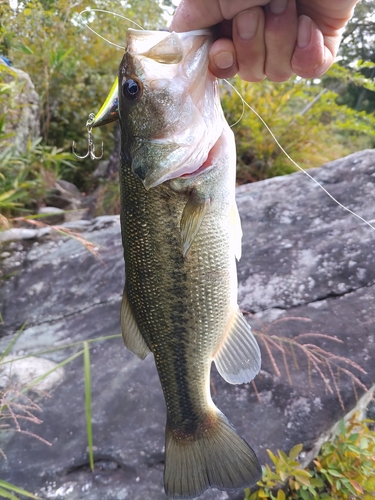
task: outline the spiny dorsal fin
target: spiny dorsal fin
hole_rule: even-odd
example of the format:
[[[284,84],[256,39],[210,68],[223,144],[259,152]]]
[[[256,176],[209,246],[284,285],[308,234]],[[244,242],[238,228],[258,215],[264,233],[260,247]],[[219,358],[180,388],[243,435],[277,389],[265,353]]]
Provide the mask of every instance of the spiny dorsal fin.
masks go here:
[[[221,376],[229,383],[233,384],[248,383],[256,376],[260,369],[261,363],[261,356],[259,347],[250,327],[244,318],[240,310],[236,309],[233,314],[224,340],[214,357],[216,367]]]
[[[182,215],[180,223],[180,227],[183,250],[183,255],[185,257],[191,246],[198,232],[201,225],[207,209],[210,203],[210,199],[206,197],[200,197],[196,191],[193,191],[190,196],[188,201],[185,206]]]
[[[172,33],[146,52],[141,55],[152,59],[159,63],[170,64],[176,64],[180,63],[183,57],[183,48],[180,39],[176,33],[172,32]]]
[[[124,290],[121,308],[121,320],[122,334],[124,342],[126,347],[135,354],[141,359],[143,359],[148,355],[150,351],[145,341],[142,336],[130,307],[126,291]]]

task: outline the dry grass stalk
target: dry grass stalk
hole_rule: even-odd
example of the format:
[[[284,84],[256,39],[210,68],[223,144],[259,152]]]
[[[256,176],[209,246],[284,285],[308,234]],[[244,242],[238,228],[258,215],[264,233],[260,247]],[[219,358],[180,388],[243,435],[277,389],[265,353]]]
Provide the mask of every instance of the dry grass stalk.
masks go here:
[[[20,222],[25,222],[41,228],[47,227],[65,236],[67,236],[76,240],[80,243],[91,253],[96,257],[100,257],[99,251],[100,247],[96,244],[82,237],[82,235],[63,226],[59,225],[49,225],[37,220],[26,217],[18,217],[13,219],[13,221]]]
[[[1,213],[0,215],[0,230],[6,230],[10,228],[10,224],[8,219],[4,216]]]
[[[0,423],[0,428],[7,430],[13,430],[37,439],[49,446],[53,445],[51,443],[35,433],[25,430],[21,427],[22,421],[27,421],[39,425],[44,422],[35,414],[41,412],[42,410],[38,404],[24,394],[21,395],[20,391],[14,387],[9,387],[0,393],[0,422],[8,421],[5,423]],[[0,454],[6,459],[5,453],[0,448]]]
[[[342,376],[348,377],[352,384],[357,401],[358,399],[357,387],[367,392],[367,388],[353,371],[355,370],[363,374],[367,374],[365,370],[355,362],[343,356],[339,356],[327,350],[312,342],[305,342],[309,339],[324,339],[338,343],[343,343],[342,340],[323,333],[312,332],[300,334],[292,338],[284,337],[270,333],[278,323],[289,321],[293,321],[312,322],[308,319],[299,317],[287,317],[276,320],[268,325],[266,325],[253,315],[245,311],[244,313],[252,317],[261,325],[259,330],[254,329],[254,333],[264,346],[269,357],[271,364],[276,376],[281,377],[281,372],[279,366],[271,349],[281,352],[284,368],[289,384],[292,385],[292,380],[290,370],[290,365],[287,358],[290,355],[293,359],[295,368],[300,370],[296,353],[299,352],[305,356],[307,360],[307,371],[310,387],[312,384],[312,370],[314,369],[324,385],[325,389],[328,393],[336,395],[343,410],[345,410],[344,402],[340,390],[339,383]],[[255,388],[258,399],[260,398],[258,392]]]

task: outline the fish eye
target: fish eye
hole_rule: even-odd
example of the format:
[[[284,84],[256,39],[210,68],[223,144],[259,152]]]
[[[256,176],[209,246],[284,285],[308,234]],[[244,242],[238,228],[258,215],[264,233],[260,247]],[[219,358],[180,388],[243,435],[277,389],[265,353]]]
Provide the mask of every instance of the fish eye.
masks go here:
[[[137,80],[132,78],[128,78],[130,79],[125,80],[122,85],[122,91],[123,95],[128,101],[133,102],[137,100],[140,96],[142,92],[142,87],[141,83]]]

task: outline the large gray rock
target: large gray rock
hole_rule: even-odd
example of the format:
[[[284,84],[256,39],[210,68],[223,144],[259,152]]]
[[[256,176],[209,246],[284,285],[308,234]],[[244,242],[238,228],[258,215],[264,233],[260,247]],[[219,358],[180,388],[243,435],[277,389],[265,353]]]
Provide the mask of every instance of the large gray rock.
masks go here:
[[[12,113],[7,114],[5,130],[8,133],[14,133],[11,142],[19,152],[25,152],[28,140],[34,140],[40,136],[39,113],[39,98],[34,85],[29,75],[25,72],[14,67],[8,68],[5,63],[0,57],[0,69],[7,73],[4,77],[5,81],[9,82],[16,81],[19,85],[19,91],[14,97],[14,105],[12,108]]]
[[[306,462],[338,420],[354,408],[362,395],[361,405],[364,409],[372,393],[364,391],[375,385],[375,232],[337,205],[303,174],[299,173],[238,188],[238,203],[243,225],[243,256],[239,266],[239,302],[257,334],[263,355],[262,370],[254,385],[231,386],[225,383],[213,368],[212,386],[215,401],[254,448],[263,463],[267,459],[266,448],[287,450],[302,441]],[[90,343],[92,384],[92,415],[96,465],[94,474],[89,471],[85,422],[83,369],[82,355],[65,366],[48,386],[49,398],[39,391],[30,396],[40,405],[42,424],[20,421],[23,428],[50,442],[52,446],[13,430],[1,432],[0,445],[8,458],[0,461],[0,476],[47,499],[88,500],[164,500],[162,483],[165,407],[152,356],[141,361],[125,349],[120,338]],[[82,349],[83,340],[120,334],[119,313],[124,275],[119,221],[117,217],[103,217],[71,226],[99,248],[100,258],[94,257],[76,239],[36,233],[34,240],[6,242],[0,254],[4,277],[0,290],[1,311],[4,321],[0,350],[4,350],[19,329],[27,323],[9,355],[18,357],[33,351],[30,371],[38,372],[38,358],[44,358],[56,364]],[[309,172],[342,203],[368,220],[375,218],[375,151],[364,151]],[[205,500],[240,499],[244,494],[211,491],[200,497]],[[22,370],[13,363],[13,385]],[[314,349],[314,344],[330,353],[321,357]],[[78,341],[80,345],[57,349]],[[306,335],[314,332],[322,336]]]

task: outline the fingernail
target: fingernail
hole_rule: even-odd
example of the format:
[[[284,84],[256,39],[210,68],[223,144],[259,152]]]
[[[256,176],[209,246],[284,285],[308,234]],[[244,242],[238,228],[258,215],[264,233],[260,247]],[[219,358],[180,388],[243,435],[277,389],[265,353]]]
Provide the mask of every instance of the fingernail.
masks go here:
[[[245,10],[236,15],[236,24],[239,37],[243,40],[248,40],[252,39],[255,35],[257,31],[258,27],[258,12],[250,10]]]
[[[279,15],[285,12],[286,8],[287,8],[288,0],[271,0],[269,4],[269,8],[272,13],[278,15]]]
[[[232,67],[234,63],[234,57],[232,53],[230,52],[222,52],[217,54],[216,54],[213,59],[216,66],[220,69],[228,69]]]
[[[297,42],[297,46],[302,49],[307,47],[311,41],[312,21],[308,16],[302,15],[299,18],[298,27]]]

